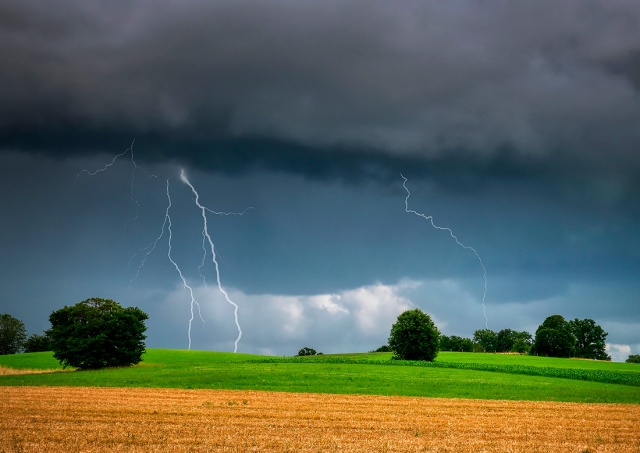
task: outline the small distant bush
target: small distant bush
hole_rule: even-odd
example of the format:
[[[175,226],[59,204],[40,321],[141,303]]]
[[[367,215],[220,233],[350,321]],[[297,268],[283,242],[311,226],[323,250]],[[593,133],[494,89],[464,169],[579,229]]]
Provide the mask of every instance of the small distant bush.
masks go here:
[[[633,355],[629,355],[629,357],[624,361],[627,363],[640,363],[640,354],[631,354]]]
[[[317,353],[313,348],[305,347],[301,349],[298,352],[297,356],[309,356],[320,355],[323,353]]]
[[[375,353],[388,352],[392,352],[392,350],[390,346],[388,345],[384,345],[374,350],[369,352]]]

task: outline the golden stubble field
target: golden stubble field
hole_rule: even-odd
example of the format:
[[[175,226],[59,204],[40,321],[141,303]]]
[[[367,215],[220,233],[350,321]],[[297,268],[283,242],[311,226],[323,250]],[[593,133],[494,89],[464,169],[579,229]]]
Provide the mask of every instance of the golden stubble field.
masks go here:
[[[561,403],[310,394],[239,391],[55,387],[0,387],[0,451],[66,452],[145,451],[398,451],[467,451],[640,452],[640,405]]]

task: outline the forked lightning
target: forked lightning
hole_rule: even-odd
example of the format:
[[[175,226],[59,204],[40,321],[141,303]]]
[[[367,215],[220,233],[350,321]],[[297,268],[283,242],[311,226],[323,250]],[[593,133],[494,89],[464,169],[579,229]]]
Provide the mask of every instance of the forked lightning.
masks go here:
[[[239,321],[238,314],[239,307],[231,298],[222,285],[215,247],[208,230],[207,213],[224,216],[233,215],[242,215],[254,207],[250,207],[239,213],[214,211],[200,203],[200,196],[187,177],[183,168],[180,174],[181,181],[189,187],[193,195],[196,206],[200,209],[203,223],[202,236],[203,257],[198,270],[206,287],[206,279],[202,272],[209,249],[215,270],[218,289],[228,303],[233,306],[235,323],[238,331],[238,335],[234,342],[234,352],[238,351],[238,344],[242,336],[242,332]],[[158,243],[164,235],[166,229],[168,233],[168,244],[167,257],[178,273],[184,287],[190,293],[190,317],[188,325],[188,346],[190,350],[192,344],[191,335],[191,330],[196,310],[201,321],[205,322],[200,310],[200,305],[195,296],[193,289],[188,283],[186,278],[178,265],[172,257],[172,220],[170,214],[172,203],[169,187],[169,180],[166,180],[166,195],[168,203],[160,233],[150,245],[134,254],[129,261],[129,264],[140,252],[145,252],[135,275],[129,282],[132,282],[137,279],[147,259],[156,248]],[[123,152],[115,156],[110,163],[94,171],[82,170],[77,175],[74,184],[82,174],[93,176],[106,171],[113,166],[118,158],[130,153],[133,166],[130,187],[131,199],[139,208],[139,203],[134,196],[135,173],[138,169],[149,177],[157,178],[157,176],[149,173],[137,164],[134,159],[133,142],[131,146]],[[206,245],[208,243],[208,251]]]
[[[219,291],[223,294],[227,302],[234,307],[234,316],[235,322],[238,332],[238,336],[234,343],[234,352],[237,352],[238,343],[242,336],[242,332],[238,318],[238,305],[234,302],[231,299],[221,283],[219,267],[216,257],[215,247],[208,231],[206,212],[218,213],[200,204],[199,199],[199,194],[195,189],[186,176],[184,169],[182,169],[180,177],[183,182],[189,186],[195,198],[194,200],[197,207],[200,208],[203,221],[203,226],[202,235],[206,238],[209,245],[215,270],[217,283]]]
[[[484,289],[482,299],[483,314],[485,319],[485,325],[488,329],[488,319],[486,313],[486,308],[485,303],[487,292],[487,271],[481,258],[475,249],[460,242],[459,240],[450,228],[439,226],[435,224],[432,216],[423,214],[409,208],[408,201],[411,194],[406,184],[408,179],[401,174],[403,181],[403,186],[407,194],[405,200],[405,210],[407,213],[411,213],[423,218],[430,222],[431,226],[436,229],[447,231],[457,244],[465,249],[472,251],[478,260],[483,270],[484,278]]]

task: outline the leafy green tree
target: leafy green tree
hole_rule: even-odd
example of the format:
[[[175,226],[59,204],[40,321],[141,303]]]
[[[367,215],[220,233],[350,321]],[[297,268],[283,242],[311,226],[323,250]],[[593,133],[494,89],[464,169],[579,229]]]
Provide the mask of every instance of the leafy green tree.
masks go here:
[[[394,353],[393,359],[408,360],[416,360],[433,361],[437,355],[438,352],[440,332],[435,325],[429,315],[416,308],[412,310],[408,310],[402,313],[398,316],[397,320],[392,326],[388,343]]]
[[[628,358],[624,361],[627,363],[640,363],[640,354],[632,354],[628,356]]]
[[[469,338],[462,338],[460,345],[458,350],[461,352],[472,352],[473,350],[473,341]]]
[[[533,343],[532,335],[528,332],[524,331],[515,332],[515,339],[512,347],[510,352],[524,353],[528,353]]]
[[[81,369],[97,369],[106,367],[127,366],[139,363],[145,348],[144,340],[146,328],[144,322],[149,316],[137,307],[124,307],[111,299],[91,298],[71,306],[67,306],[52,313],[49,318],[52,328],[47,331],[55,358],[59,360],[63,367],[71,366]]]
[[[475,331],[473,337],[473,342],[480,346],[480,350],[484,352],[496,352],[497,344],[497,334],[493,331],[489,329],[481,329]]]
[[[540,325],[536,331],[534,343],[532,347],[532,352],[539,355],[554,357],[571,357],[574,352],[574,347],[576,343],[576,339],[572,332],[571,325],[560,315],[552,315],[545,319],[545,321]]]
[[[33,352],[52,351],[50,339],[46,333],[42,335],[37,334],[33,334],[29,336],[24,345],[25,352]]]
[[[442,338],[446,336],[441,336],[440,346],[440,350],[454,351],[459,352],[471,352],[473,349],[473,344],[470,338],[464,338],[457,336],[453,335],[447,338],[443,343]],[[447,347],[443,349],[443,345]]]
[[[587,358],[599,360],[611,360],[611,358],[606,352],[606,337],[609,335],[592,319],[581,319],[576,319],[569,321],[572,332],[576,340],[574,355],[581,358]]]
[[[510,352],[512,349],[517,338],[517,332],[511,329],[502,329],[497,333],[496,338],[496,352]]]
[[[316,355],[318,354],[315,349],[307,347],[303,347],[305,348],[300,349],[297,355],[298,356],[311,356]]]
[[[573,350],[573,343],[566,333],[555,329],[545,328],[539,328],[536,332],[535,342],[532,349],[536,355],[540,355],[554,357],[562,357],[567,358],[572,356]]]
[[[27,337],[24,323],[18,319],[8,314],[0,314],[0,355],[11,354],[15,354],[19,352],[23,349],[25,341]]]

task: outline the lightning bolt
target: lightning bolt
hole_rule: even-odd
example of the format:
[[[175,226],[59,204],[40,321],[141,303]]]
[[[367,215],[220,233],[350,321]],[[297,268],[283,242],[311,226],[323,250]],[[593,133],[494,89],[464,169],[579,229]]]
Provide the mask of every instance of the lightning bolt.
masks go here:
[[[135,140],[133,140],[129,149],[131,154],[131,160],[133,167],[131,172],[130,189],[130,198],[136,205],[136,213],[132,221],[137,221],[140,205],[138,201],[134,196],[134,189],[135,171],[139,169],[141,171],[150,178],[157,178],[157,176],[148,172],[143,168],[137,165],[134,159],[133,147]]]
[[[114,165],[117,159],[127,154],[130,154],[130,160],[133,165],[131,172],[130,189],[130,199],[136,206],[136,212],[132,221],[136,221],[138,216],[140,205],[139,201],[135,198],[134,194],[135,176],[136,170],[141,170],[147,177],[158,179],[156,175],[150,173],[143,168],[137,165],[134,158],[134,152],[133,147],[135,142],[135,138],[131,143],[130,147],[121,153],[113,157],[112,161],[101,168],[91,171],[84,169],[77,174],[73,184],[77,182],[81,174],[86,174],[90,176],[94,176],[107,170]]]
[[[234,316],[235,322],[238,332],[238,336],[234,343],[234,353],[237,352],[238,343],[242,336],[242,331],[239,323],[238,314],[238,305],[232,301],[228,294],[223,287],[221,281],[219,267],[216,255],[215,247],[208,230],[207,218],[206,213],[209,212],[220,214],[200,204],[199,199],[199,194],[186,176],[184,169],[182,168],[180,178],[185,184],[189,186],[194,196],[194,201],[196,205],[201,211],[203,222],[203,226],[202,235],[208,242],[215,270],[217,283],[219,291],[223,294],[227,302],[234,307]],[[206,253],[206,249],[203,245],[204,252]]]
[[[131,146],[121,153],[113,157],[112,161],[104,166],[103,168],[100,168],[92,172],[88,170],[84,169],[79,172],[76,176],[74,183],[75,184],[78,180],[80,176],[85,173],[90,176],[94,176],[99,173],[107,171],[110,167],[114,165],[116,160],[120,157],[130,152],[133,153],[133,146],[134,140],[131,145]]]
[[[153,252],[156,248],[158,243],[164,235],[166,230],[168,233],[168,242],[167,257],[178,273],[184,288],[188,290],[191,298],[190,305],[190,318],[188,324],[188,348],[190,351],[192,342],[191,337],[191,330],[193,321],[195,317],[194,307],[197,307],[198,315],[204,325],[205,321],[201,314],[200,306],[195,297],[192,287],[189,285],[180,268],[171,255],[172,247],[172,223],[170,214],[170,210],[172,206],[172,202],[169,189],[169,180],[166,180],[166,195],[168,203],[160,233],[152,243],[141,251],[147,251],[142,259],[135,276],[130,281],[130,283],[137,279],[141,270],[147,259]],[[129,260],[134,258],[140,251]]]
[[[207,238],[203,229],[202,236],[202,247],[203,253],[201,263],[198,267],[198,272],[202,279],[205,286],[208,286],[206,280],[206,276],[201,272],[205,265],[207,253],[206,244]],[[252,207],[247,207],[244,211],[240,212],[220,212],[212,210],[208,208],[204,207],[206,211],[216,215],[224,216],[237,215],[241,216],[245,214],[249,210],[255,209]]]
[[[165,218],[160,236],[156,240],[154,244],[163,236],[165,224],[167,226],[168,236],[168,245],[167,256],[169,260],[173,265],[178,273],[183,283],[183,287],[188,290],[191,298],[190,305],[190,318],[188,324],[188,349],[191,350],[191,333],[192,323],[194,319],[194,307],[197,307],[198,314],[203,324],[205,323],[200,311],[200,305],[195,298],[192,287],[187,282],[180,268],[171,256],[172,244],[172,224],[169,212],[172,205],[169,189],[169,182],[167,179],[166,186],[166,193],[168,201],[168,205],[165,214]]]
[[[478,260],[483,270],[484,278],[484,290],[482,298],[483,316],[484,314],[486,328],[488,329],[488,319],[486,313],[486,308],[485,303],[488,283],[487,280],[487,273],[486,268],[480,256],[474,248],[466,245],[459,241],[457,237],[450,228],[439,226],[435,224],[432,216],[428,216],[409,208],[408,200],[409,200],[411,194],[406,184],[408,179],[401,174],[403,181],[403,186],[407,194],[405,200],[405,211],[408,213],[414,214],[430,222],[431,226],[436,229],[439,230],[447,231],[457,244],[463,248],[472,251]]]
[[[170,214],[172,203],[169,187],[169,180],[166,180],[166,195],[168,203],[165,212],[164,220],[159,234],[151,244],[132,255],[129,261],[129,268],[134,258],[144,252],[136,273],[130,280],[130,284],[137,279],[149,256],[153,253],[166,231],[168,235],[168,244],[167,257],[176,270],[182,282],[183,286],[190,293],[190,317],[188,325],[188,348],[191,349],[192,342],[191,337],[192,324],[195,318],[196,312],[203,324],[206,323],[201,313],[201,307],[194,294],[193,288],[189,285],[179,266],[172,256],[172,220]],[[208,243],[214,266],[218,288],[229,304],[233,306],[235,323],[238,331],[238,335],[234,343],[234,353],[237,352],[239,342],[242,336],[242,331],[239,323],[238,312],[239,308],[237,304],[231,300],[228,294],[222,286],[219,267],[215,247],[208,230],[207,213],[223,216],[238,215],[243,215],[254,207],[249,207],[241,212],[219,212],[202,205],[199,201],[199,194],[189,181],[183,169],[180,178],[191,190],[195,198],[195,204],[201,211],[203,221],[202,240],[203,257],[198,271],[206,287],[206,278],[202,272],[208,252],[206,245]],[[139,208],[140,204],[136,199],[134,195],[135,176],[138,169],[150,178],[157,178],[157,176],[150,173],[136,163],[133,150],[134,140],[129,148],[113,157],[111,161],[101,168],[91,171],[84,169],[77,173],[74,185],[83,173],[92,176],[109,170],[117,160],[126,154],[130,154],[130,160],[133,166],[131,171],[130,196],[133,203]],[[133,220],[137,220],[137,211]]]

